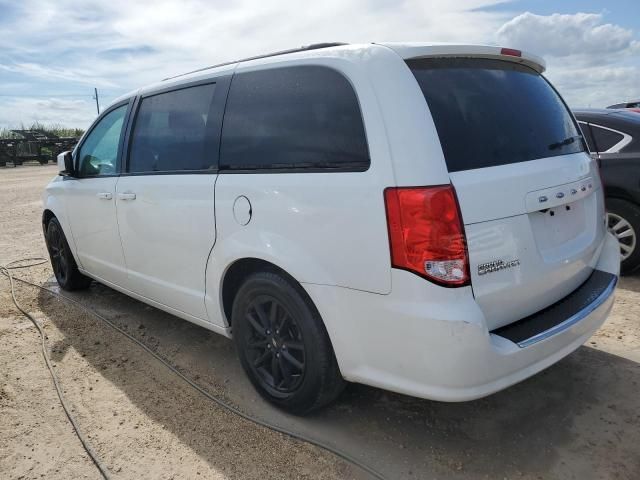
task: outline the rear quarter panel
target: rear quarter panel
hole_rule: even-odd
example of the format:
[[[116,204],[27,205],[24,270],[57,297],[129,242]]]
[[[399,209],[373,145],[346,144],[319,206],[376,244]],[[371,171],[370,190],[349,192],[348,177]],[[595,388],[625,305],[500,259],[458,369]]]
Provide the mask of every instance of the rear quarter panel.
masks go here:
[[[248,173],[221,172],[215,184],[217,239],[208,263],[206,304],[211,320],[222,325],[226,324],[221,301],[221,291],[225,273],[231,264],[242,258],[258,258],[277,265],[301,283],[333,285],[377,293],[387,293],[392,289],[383,190],[394,182],[384,124],[372,85],[361,67],[360,50],[355,48],[321,55],[300,55],[298,59],[261,59],[238,65],[237,73],[281,66],[306,65],[323,65],[339,71],[350,81],[356,92],[363,117],[371,161],[370,167],[364,172],[278,172],[260,171]],[[251,220],[244,226],[234,217],[234,202],[243,195],[251,203]]]
[[[606,197],[614,197],[624,199],[640,205],[640,154],[601,154],[601,174],[605,190]]]

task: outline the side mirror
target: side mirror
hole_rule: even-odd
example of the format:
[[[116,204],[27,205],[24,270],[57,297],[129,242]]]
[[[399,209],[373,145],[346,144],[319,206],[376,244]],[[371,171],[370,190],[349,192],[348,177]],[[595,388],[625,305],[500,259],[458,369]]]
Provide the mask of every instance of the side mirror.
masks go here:
[[[71,177],[75,176],[75,171],[72,153],[71,151],[67,151],[58,155],[57,160],[59,171],[59,175],[64,176]]]

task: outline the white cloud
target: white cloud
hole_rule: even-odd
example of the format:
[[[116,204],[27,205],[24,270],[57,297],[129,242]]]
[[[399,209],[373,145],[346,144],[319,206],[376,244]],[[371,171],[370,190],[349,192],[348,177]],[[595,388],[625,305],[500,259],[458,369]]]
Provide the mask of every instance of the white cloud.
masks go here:
[[[81,83],[99,87],[110,87],[117,86],[112,82],[107,80],[93,75],[88,75],[83,72],[66,68],[48,67],[44,65],[32,63],[15,63],[10,65],[6,64],[0,64],[0,70],[4,70],[8,72],[21,74],[28,77],[34,77],[42,79],[55,80],[63,80],[72,81],[76,83]]]
[[[16,98],[0,98],[0,128],[19,128],[24,125],[28,127],[36,122],[47,125],[82,126],[87,126],[95,117],[95,102],[88,100],[53,98],[29,98],[20,97]]]
[[[640,42],[634,39],[633,31],[608,23],[603,23],[603,15],[594,13],[554,14],[546,16],[525,12],[504,24],[497,32],[498,39],[505,44],[537,53],[541,55],[548,55],[556,57],[563,57],[576,54],[583,55],[615,54],[627,50],[634,50],[640,47]]]
[[[640,96],[637,92],[640,44],[634,32],[605,22],[602,14],[585,13],[543,16],[526,13],[514,17],[503,10],[484,9],[505,2],[501,0],[435,0],[428,2],[420,0],[356,0],[351,2],[332,0],[316,3],[311,10],[292,0],[241,0],[234,2],[219,0],[148,1],[104,0],[24,0],[11,3],[11,21],[0,19],[0,80],[4,94],[41,95],[86,92],[86,97],[76,104],[64,100],[66,107],[78,106],[78,113],[31,99],[0,99],[0,126],[46,118],[64,125],[86,127],[94,115],[94,104],[91,99],[92,87],[97,86],[106,100],[125,92],[160,79],[204,66],[266,52],[324,41],[368,42],[375,41],[436,41],[474,43],[494,43],[527,49],[547,57],[549,75],[572,105],[603,105],[630,96]]]
[[[547,75],[571,107],[596,107],[600,108],[627,100],[640,98],[640,67],[632,66],[599,65],[598,67],[565,67],[558,65],[554,62],[550,62]]]
[[[436,0],[426,3],[420,0],[393,0],[357,1],[327,0],[308,8],[294,0],[240,0],[236,2],[201,0],[164,0],[132,2],[128,0],[58,0],[54,2],[43,0],[24,0],[11,4],[18,12],[10,24],[0,22],[0,84],[4,71],[29,82],[39,81],[38,93],[87,91],[87,87],[97,86],[110,93],[119,94],[160,79],[204,66],[262,53],[325,41],[361,42],[426,40],[435,41],[485,42],[493,36],[497,28],[509,18],[506,13],[477,10],[500,3],[504,0]],[[21,118],[40,115],[33,103],[20,112]],[[64,116],[59,121],[69,125],[69,117]]]
[[[570,105],[575,107],[584,106],[602,107],[628,99],[640,97],[640,42],[633,31],[605,22],[602,14],[588,13],[540,15],[525,12],[508,21],[498,29],[496,36],[500,44],[525,50],[544,56],[547,62],[547,75]]]

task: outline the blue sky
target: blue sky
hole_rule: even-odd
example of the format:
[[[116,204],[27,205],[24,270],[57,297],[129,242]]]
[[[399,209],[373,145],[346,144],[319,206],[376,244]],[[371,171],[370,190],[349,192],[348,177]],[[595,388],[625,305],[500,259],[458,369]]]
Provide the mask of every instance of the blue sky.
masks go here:
[[[493,6],[487,7],[483,10],[503,11],[515,13],[520,13],[527,11],[541,15],[550,15],[554,13],[569,14],[573,14],[577,12],[598,13],[605,13],[606,22],[622,26],[622,27],[632,29],[638,32],[640,29],[640,7],[637,0],[613,0],[609,1],[589,0],[562,0],[558,1],[542,0],[519,0],[517,1],[500,3]]]
[[[435,41],[494,44],[526,49],[544,57],[549,67],[546,74],[572,106],[603,106],[640,95],[640,1],[624,0],[599,1],[501,0],[370,0],[323,0],[306,9],[301,2],[288,1],[158,0],[152,2],[123,0],[28,0],[14,1],[0,0],[0,127],[13,127],[37,121],[84,128],[96,117],[93,87],[98,88],[103,107],[120,94],[159,79],[206,65],[275,50],[324,41],[368,42],[375,41]]]

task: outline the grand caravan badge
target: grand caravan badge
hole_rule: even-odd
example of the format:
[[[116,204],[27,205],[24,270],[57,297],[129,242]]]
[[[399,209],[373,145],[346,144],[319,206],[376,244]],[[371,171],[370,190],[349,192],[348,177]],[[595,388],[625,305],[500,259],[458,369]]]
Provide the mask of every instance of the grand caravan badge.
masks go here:
[[[497,260],[480,264],[478,266],[478,275],[483,275],[519,266],[520,264],[520,259],[515,259],[509,261]]]

